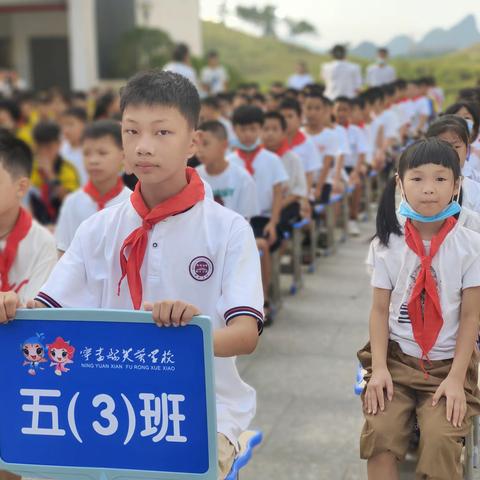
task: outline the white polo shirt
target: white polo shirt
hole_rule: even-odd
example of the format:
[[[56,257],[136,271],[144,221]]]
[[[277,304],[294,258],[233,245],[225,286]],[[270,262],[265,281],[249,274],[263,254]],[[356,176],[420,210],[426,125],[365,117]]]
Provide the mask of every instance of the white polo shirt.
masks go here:
[[[156,224],[148,233],[148,242],[143,263],[140,271],[143,285],[143,300],[151,302],[177,299],[193,304],[204,314],[209,316],[215,329],[223,328],[234,317],[243,314],[253,316],[262,326],[263,297],[259,256],[252,229],[243,217],[207,198],[184,213],[170,217]],[[81,224],[70,247],[57,264],[37,299],[52,307],[85,308],[134,309],[132,303],[126,279],[121,283],[120,296],[116,293],[121,276],[120,249],[127,236],[142,224],[142,220],[133,207],[129,199],[110,208],[96,213]],[[234,358],[215,358],[216,395],[218,431],[224,434],[235,444],[240,433],[247,429],[255,414],[256,404],[256,391],[242,381],[237,370]],[[195,267],[202,261],[202,272],[198,273]]]
[[[211,186],[215,201],[243,216],[244,218],[249,219],[259,214],[255,181],[249,173],[243,168],[235,164],[229,163],[227,168],[221,173],[217,175],[212,175],[207,172],[204,165],[200,165],[196,169],[201,178]]]
[[[347,128],[346,127],[350,151],[351,153],[345,154],[344,167],[354,167],[357,165],[358,159],[361,154],[367,155],[369,148],[367,142],[367,138],[365,133],[362,128],[358,126],[353,124],[349,124]]]
[[[284,192],[285,196],[294,195],[307,198],[307,185],[305,173],[302,161],[292,150],[287,150],[281,157],[284,166],[289,178]]]
[[[22,303],[33,299],[41,287],[47,279],[51,271],[57,262],[57,254],[54,237],[48,230],[33,219],[31,227],[28,233],[23,240],[19,243],[16,257],[10,270],[8,276],[10,284],[18,294]],[[4,249],[6,245],[6,239],[0,241],[0,250]]]
[[[307,134],[305,134],[305,141],[300,144],[293,146],[291,149],[302,161],[305,173],[315,172],[321,169],[322,165],[322,160],[314,144]]]
[[[315,145],[320,156],[323,168],[324,158],[327,156],[331,156],[335,159],[331,166],[329,174],[326,179],[326,183],[332,183],[330,172],[334,171],[334,167],[336,158],[338,154],[339,148],[339,139],[334,129],[330,128],[325,128],[319,133],[310,135],[311,139]]]
[[[326,85],[325,94],[330,100],[334,100],[340,96],[345,96],[349,98],[354,98],[362,85],[362,79],[360,66],[345,60],[336,60],[323,64],[321,70],[321,76]]]
[[[462,291],[467,288],[480,286],[480,234],[457,223],[453,230],[448,234],[432,262],[432,273],[437,284],[444,323],[436,342],[429,354],[431,360],[450,359],[454,357],[460,317]],[[390,311],[389,320],[390,338],[398,343],[405,354],[421,358],[421,349],[414,340],[412,327],[407,308],[413,287],[420,269],[420,259],[406,244],[404,236],[390,235],[389,247],[384,246],[376,239],[372,241],[367,261],[373,269],[371,283],[373,287],[391,290]],[[426,249],[430,248],[430,242],[424,242]]]
[[[61,208],[55,232],[55,237],[57,244],[57,249],[64,252],[68,249],[72,241],[76,231],[82,222],[98,211],[97,204],[82,188],[66,196]],[[106,203],[105,208],[115,205],[129,198],[132,192],[129,188],[124,187],[120,194]]]
[[[393,82],[396,78],[396,73],[395,68],[390,65],[386,64],[375,63],[367,67],[366,76],[366,83],[371,87],[376,87],[384,85]]]
[[[477,182],[468,177],[464,177],[462,183],[462,187],[463,197],[462,206],[463,206],[480,214],[480,183]]]
[[[275,154],[265,149],[261,149],[254,159],[253,164],[254,173],[253,176],[256,184],[258,208],[260,216],[271,217],[273,201],[273,189],[276,185],[288,182],[288,175],[280,158]],[[245,167],[244,161],[235,151],[228,155],[227,160],[234,164],[238,165],[243,168]]]

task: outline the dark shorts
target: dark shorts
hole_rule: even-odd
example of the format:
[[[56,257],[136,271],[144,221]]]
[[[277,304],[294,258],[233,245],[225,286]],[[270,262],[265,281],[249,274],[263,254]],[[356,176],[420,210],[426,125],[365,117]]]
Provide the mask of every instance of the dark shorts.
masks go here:
[[[257,216],[250,219],[250,224],[253,230],[255,238],[266,238],[263,232],[264,229],[270,220],[270,218],[268,217],[261,216]],[[277,224],[277,239],[275,243],[270,247],[270,251],[273,252],[279,248],[281,244],[283,237],[282,233]]]
[[[285,207],[281,212],[279,224],[278,229],[283,232],[292,232],[292,226],[301,219],[300,210],[300,202],[295,201]]]
[[[332,184],[325,183],[323,187],[321,195],[319,201],[320,204],[326,204],[329,202],[332,191]]]
[[[350,175],[354,169],[354,167],[350,166],[345,166],[344,169],[348,175]]]

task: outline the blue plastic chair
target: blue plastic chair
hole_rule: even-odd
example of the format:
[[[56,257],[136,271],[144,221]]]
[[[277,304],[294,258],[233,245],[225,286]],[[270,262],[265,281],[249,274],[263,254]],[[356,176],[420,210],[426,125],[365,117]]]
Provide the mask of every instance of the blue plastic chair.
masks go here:
[[[247,431],[242,434],[239,440],[240,444],[240,450],[239,454],[234,462],[231,470],[225,480],[237,480],[239,476],[239,471],[247,465],[250,461],[252,459],[254,448],[261,444],[263,440],[263,436],[262,432],[258,431]]]

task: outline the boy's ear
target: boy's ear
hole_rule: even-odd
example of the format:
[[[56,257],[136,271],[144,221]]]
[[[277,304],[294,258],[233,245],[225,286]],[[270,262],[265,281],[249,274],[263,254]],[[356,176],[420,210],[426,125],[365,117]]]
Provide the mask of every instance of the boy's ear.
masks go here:
[[[19,199],[19,200],[23,199],[28,192],[30,188],[31,184],[30,179],[27,177],[21,177],[16,181],[17,187],[17,195]]]
[[[195,130],[192,135],[192,137],[190,145],[187,151],[187,158],[189,159],[196,154],[201,140],[201,131],[197,130]]]

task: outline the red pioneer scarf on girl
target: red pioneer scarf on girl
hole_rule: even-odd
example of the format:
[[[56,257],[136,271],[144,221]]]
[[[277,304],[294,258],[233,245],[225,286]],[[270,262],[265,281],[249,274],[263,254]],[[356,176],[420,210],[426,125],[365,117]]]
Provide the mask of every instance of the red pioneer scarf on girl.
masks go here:
[[[294,137],[293,138],[291,143],[290,144],[290,148],[292,148],[301,144],[305,142],[306,138],[307,138],[305,134],[299,130],[298,130]]]
[[[288,141],[289,140],[285,139],[275,153],[280,157],[283,157],[284,154],[291,149],[291,148],[288,143]]]
[[[203,183],[195,169],[188,167],[186,171],[187,185],[177,194],[161,203],[149,211],[141,195],[141,184],[138,182],[130,198],[134,208],[143,221],[141,226],[134,230],[124,241],[120,251],[120,260],[122,275],[118,284],[118,296],[120,293],[120,287],[123,280],[126,275],[133,305],[136,310],[141,308],[143,291],[140,271],[144,258],[148,240],[148,233],[155,224],[168,217],[184,212],[205,198],[205,191]],[[125,255],[125,250],[130,247],[128,259]]]
[[[85,193],[87,193],[97,205],[99,211],[104,209],[106,204],[121,193],[124,187],[124,185],[121,178],[119,176],[117,183],[114,188],[105,194],[101,195],[91,181],[87,182],[83,189]]]
[[[440,331],[443,325],[443,317],[436,282],[431,273],[431,263],[448,233],[454,228],[457,220],[453,217],[449,217],[445,221],[439,232],[432,238],[429,255],[426,254],[424,245],[419,232],[408,218],[405,225],[405,240],[410,249],[420,258],[421,268],[416,280],[408,305],[408,311],[412,326],[414,337],[422,352],[422,359],[428,359],[428,354],[435,344]]]
[[[246,170],[252,175],[254,174],[254,170],[253,165],[255,159],[257,155],[262,149],[263,148],[260,144],[260,146],[256,147],[253,151],[249,152],[244,151],[240,149],[237,149],[237,153],[239,157],[243,160]]]
[[[16,286],[9,283],[9,272],[16,258],[19,243],[27,236],[32,224],[32,218],[29,212],[22,208],[21,208],[18,218],[12,230],[7,236],[5,248],[0,253],[0,291],[8,291],[14,289]]]

